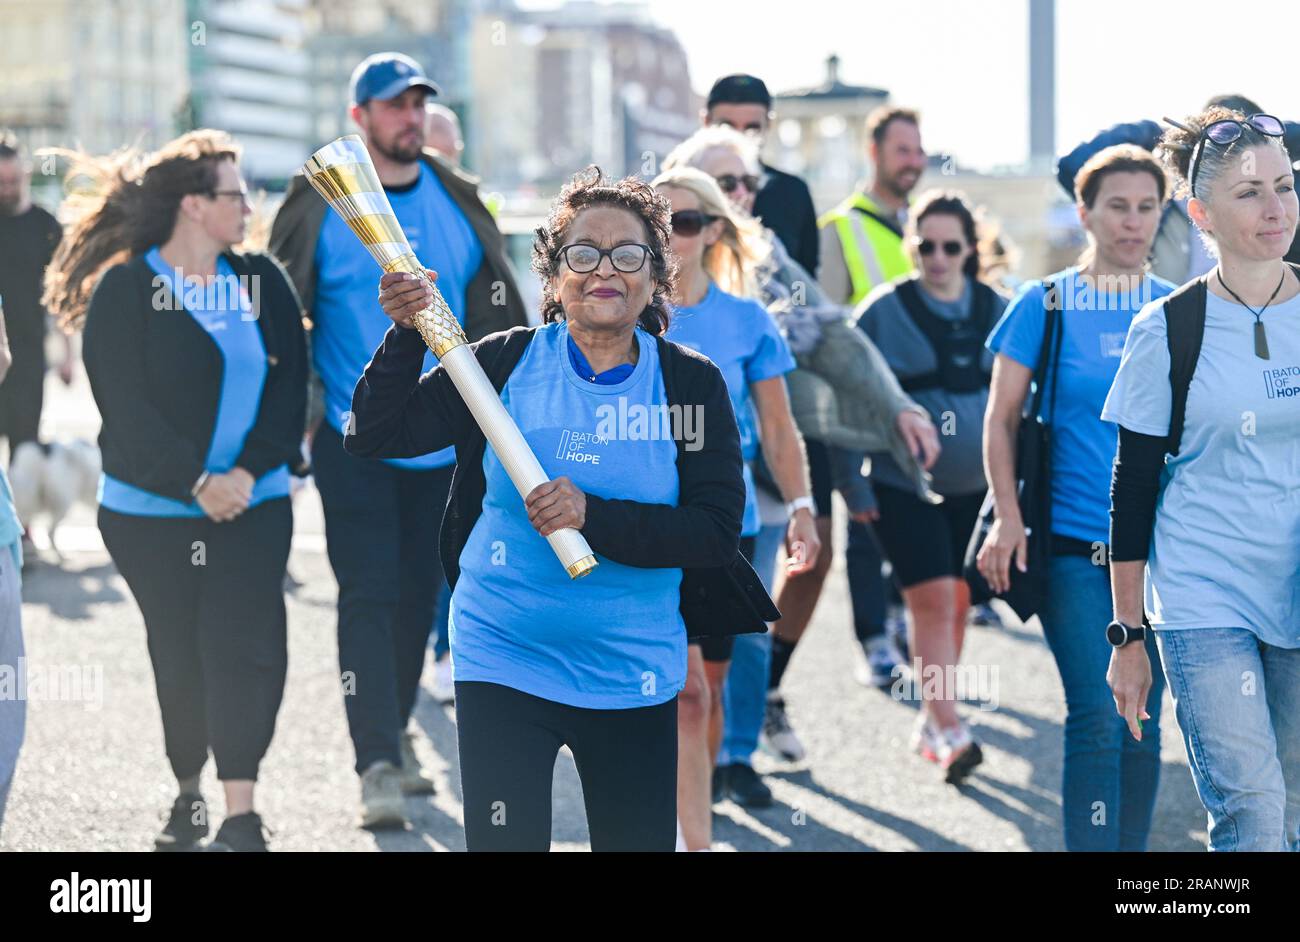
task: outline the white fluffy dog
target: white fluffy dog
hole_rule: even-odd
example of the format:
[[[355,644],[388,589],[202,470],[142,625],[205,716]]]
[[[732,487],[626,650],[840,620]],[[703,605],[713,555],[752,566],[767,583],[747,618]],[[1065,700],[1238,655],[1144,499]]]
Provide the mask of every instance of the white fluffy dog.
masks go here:
[[[64,560],[56,545],[55,532],[60,523],[78,501],[95,506],[102,464],[99,449],[88,441],[78,439],[63,443],[58,441],[44,445],[26,441],[15,450],[9,469],[10,483],[19,520],[30,529],[37,517],[44,515],[49,517],[48,532],[50,545],[59,561]]]

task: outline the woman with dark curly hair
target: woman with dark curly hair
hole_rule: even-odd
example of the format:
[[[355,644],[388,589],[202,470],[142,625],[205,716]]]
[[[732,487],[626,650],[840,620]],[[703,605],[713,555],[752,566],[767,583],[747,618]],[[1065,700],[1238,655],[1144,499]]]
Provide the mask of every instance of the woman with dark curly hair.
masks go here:
[[[668,253],[669,206],[646,185],[631,178],[610,184],[593,167],[563,189],[534,246],[534,268],[543,280],[543,325],[490,335],[472,348],[551,480],[521,499],[442,367],[420,376],[424,345],[410,318],[432,299],[423,281],[395,272],[380,279],[380,304],[394,322],[356,388],[347,451],[367,457],[408,457],[456,444],[458,463],[442,528],[442,557],[452,591],[451,631],[466,836],[468,850],[546,850],[550,843],[552,770],[559,747],[569,746],[580,774],[593,850],[673,850],[676,818],[677,698],[686,680],[688,631],[705,630],[761,631],[772,606],[738,549],[745,496],[739,435],[723,376],[710,361],[663,339],[674,276]],[[542,537],[564,526],[580,530],[600,560],[596,570],[572,582]],[[749,620],[709,606],[748,605]]]

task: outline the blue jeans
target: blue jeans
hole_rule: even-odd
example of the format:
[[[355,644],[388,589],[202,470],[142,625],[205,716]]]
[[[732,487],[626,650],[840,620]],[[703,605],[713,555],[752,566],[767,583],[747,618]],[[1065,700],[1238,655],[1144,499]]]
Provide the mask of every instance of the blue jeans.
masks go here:
[[[21,549],[16,541],[0,548],[0,668],[16,679],[25,657],[21,604]],[[2,827],[7,800],[12,784],[25,731],[27,701],[13,696],[12,691],[10,696],[0,699],[0,827]]]
[[[750,765],[752,753],[756,750],[764,718],[771,657],[771,630],[765,633],[740,634],[735,637],[732,659],[723,688],[724,732],[717,763],[719,767],[735,763]],[[756,538],[754,567],[767,591],[771,594],[775,574],[777,555],[781,548],[786,527],[782,524],[762,527]]]
[[[1060,555],[1052,557],[1048,598],[1039,618],[1062,680],[1066,698],[1062,800],[1065,845],[1068,851],[1145,851],[1156,797],[1160,766],[1160,714],[1165,682],[1152,632],[1148,632],[1146,647],[1152,662],[1152,686],[1145,705],[1151,719],[1144,722],[1142,742],[1135,741],[1118,713],[1106,677],[1112,649],[1103,632],[1113,613],[1108,571],[1084,556]]]
[[[1184,739],[1197,792],[1207,811],[1210,849],[1216,851],[1300,851],[1300,649],[1275,647],[1261,642],[1245,628],[1162,629],[1156,635]]]

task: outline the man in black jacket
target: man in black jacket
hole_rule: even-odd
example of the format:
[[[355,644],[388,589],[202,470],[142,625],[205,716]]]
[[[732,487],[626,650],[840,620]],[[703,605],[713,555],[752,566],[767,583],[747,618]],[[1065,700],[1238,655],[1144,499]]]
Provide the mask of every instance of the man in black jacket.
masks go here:
[[[429,632],[434,623],[442,580],[437,539],[456,457],[452,449],[412,459],[374,461],[353,457],[342,449],[354,387],[388,327],[388,319],[377,303],[379,269],[346,225],[300,177],[293,182],[273,226],[270,244],[295,281],[310,320],[313,362],[321,393],[310,424],[313,470],[324,508],[328,554],[339,585],[338,636],[345,705],[362,785],[362,824],[369,827],[404,826],[403,793],[431,792],[432,782],[419,766],[407,726],[417,694]],[[526,323],[524,307],[506,259],[504,241],[470,177],[425,149],[426,99],[440,91],[414,60],[396,53],[379,53],[363,61],[353,73],[351,117],[360,130],[393,209],[417,257],[439,273],[439,288],[471,339]],[[435,365],[428,353],[425,369]]]
[[[62,229],[54,216],[31,202],[28,180],[30,169],[15,139],[0,132],[0,295],[13,355],[13,366],[0,385],[0,436],[8,436],[11,460],[16,447],[26,441],[37,441],[42,405],[46,365],[45,342],[48,317],[41,302],[43,275],[62,237]],[[60,332],[65,356],[59,374],[65,384],[72,382],[71,348],[67,335]]]
[[[791,257],[813,275],[817,273],[819,244],[817,218],[809,189],[802,179],[762,163],[764,181],[754,204],[754,215],[779,237]],[[743,132],[757,135],[761,140],[770,128],[773,117],[771,96],[762,80],[747,74],[732,74],[717,80],[710,91],[702,118],[704,125],[724,124]]]

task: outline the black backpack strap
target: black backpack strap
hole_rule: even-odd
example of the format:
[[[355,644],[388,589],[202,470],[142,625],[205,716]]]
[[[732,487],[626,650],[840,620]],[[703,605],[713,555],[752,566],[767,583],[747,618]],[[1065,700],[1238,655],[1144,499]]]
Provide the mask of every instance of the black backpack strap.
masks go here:
[[[904,237],[904,233],[896,219],[885,217],[873,211],[860,206],[855,206],[854,209],[879,223],[884,226],[901,239]]]
[[[921,297],[915,276],[897,282],[893,288],[912,321],[928,340],[938,364],[943,356],[944,337],[953,329],[951,323],[941,318],[930,309]],[[900,387],[907,392],[941,387],[943,383],[941,370],[937,368],[929,372],[899,379]]]
[[[986,338],[990,335],[995,323],[994,313],[995,309],[995,301],[998,296],[994,289],[976,277],[972,282],[974,295],[972,301],[972,319],[976,324],[981,335]],[[991,369],[985,370],[981,365],[981,372],[991,380]]]
[[[1171,455],[1178,455],[1185,420],[1187,397],[1200,352],[1205,324],[1208,276],[1203,276],[1181,286],[1165,299],[1166,336],[1170,360],[1171,412],[1167,451]]]

